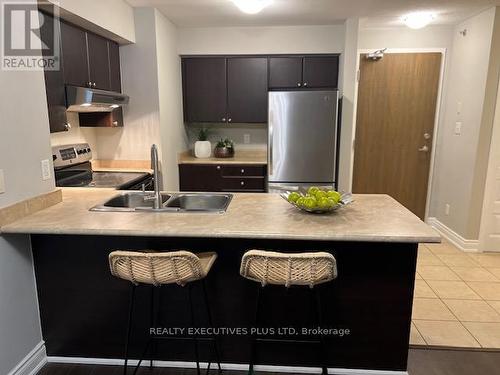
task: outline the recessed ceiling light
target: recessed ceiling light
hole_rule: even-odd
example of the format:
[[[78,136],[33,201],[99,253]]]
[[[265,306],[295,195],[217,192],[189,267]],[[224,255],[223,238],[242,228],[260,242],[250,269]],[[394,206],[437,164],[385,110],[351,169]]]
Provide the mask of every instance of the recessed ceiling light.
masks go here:
[[[249,14],[254,14],[258,13],[268,6],[274,1],[272,0],[232,0],[235,5],[243,12]]]
[[[402,19],[405,24],[409,27],[413,29],[418,29],[422,28],[426,26],[435,19],[435,15],[433,13],[427,12],[415,12],[404,16]]]

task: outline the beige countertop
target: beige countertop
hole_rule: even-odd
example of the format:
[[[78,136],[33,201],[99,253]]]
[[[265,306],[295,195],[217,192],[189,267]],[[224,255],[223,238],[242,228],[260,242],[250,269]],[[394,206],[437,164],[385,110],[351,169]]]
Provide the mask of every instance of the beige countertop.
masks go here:
[[[208,237],[253,238],[344,241],[391,242],[415,243],[420,242],[440,242],[440,235],[388,195],[354,195],[355,202],[329,215],[315,215],[301,212],[289,204],[276,194],[267,194],[245,193],[235,194],[226,214],[206,213],[90,212],[89,208],[106,200],[119,192],[106,189],[89,189],[73,188],[63,190],[63,201],[57,204],[16,221],[1,228],[1,233],[100,235],[177,237]]]
[[[193,150],[183,152],[178,155],[178,163],[181,164],[267,164],[267,152],[264,150],[261,151],[257,150],[236,150],[234,157],[230,158],[217,158],[213,157],[207,158],[196,158],[193,154]]]

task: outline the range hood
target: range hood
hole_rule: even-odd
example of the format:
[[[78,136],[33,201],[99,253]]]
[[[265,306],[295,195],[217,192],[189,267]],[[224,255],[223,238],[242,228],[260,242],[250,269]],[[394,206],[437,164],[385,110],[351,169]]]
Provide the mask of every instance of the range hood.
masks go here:
[[[74,112],[111,112],[115,109],[129,103],[129,96],[116,92],[89,88],[67,85],[66,88],[67,111]]]

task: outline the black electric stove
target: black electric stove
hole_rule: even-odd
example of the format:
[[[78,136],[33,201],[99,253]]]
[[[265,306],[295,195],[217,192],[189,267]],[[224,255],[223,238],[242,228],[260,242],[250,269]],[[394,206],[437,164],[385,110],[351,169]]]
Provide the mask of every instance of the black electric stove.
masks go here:
[[[91,164],[92,152],[90,146],[86,143],[82,143],[53,147],[53,157],[55,173],[56,186],[63,187],[81,187],[104,188],[113,188],[119,190],[141,190],[144,184],[145,190],[152,190],[152,174],[145,172],[123,172],[93,171]]]

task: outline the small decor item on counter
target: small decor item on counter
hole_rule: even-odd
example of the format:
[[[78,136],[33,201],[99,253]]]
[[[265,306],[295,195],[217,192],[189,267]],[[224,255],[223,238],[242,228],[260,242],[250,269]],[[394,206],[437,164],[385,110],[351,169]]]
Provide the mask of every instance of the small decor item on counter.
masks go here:
[[[214,152],[215,157],[218,158],[229,158],[233,157],[235,152],[234,148],[234,144],[232,140],[231,140],[227,138],[225,139],[221,139],[216,145]]]
[[[321,189],[313,186],[308,189],[307,192],[298,191],[281,193],[281,197],[297,208],[304,211],[312,213],[328,213],[352,202],[352,194],[342,194],[336,191],[332,190]]]
[[[195,143],[194,151],[196,159],[197,158],[209,158],[211,155],[211,143],[208,139],[208,130],[205,128],[203,128],[199,130],[198,135],[198,139]]]

